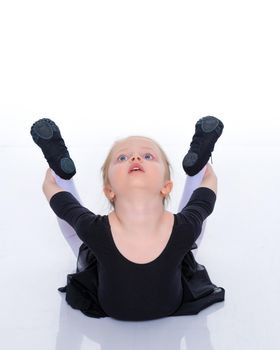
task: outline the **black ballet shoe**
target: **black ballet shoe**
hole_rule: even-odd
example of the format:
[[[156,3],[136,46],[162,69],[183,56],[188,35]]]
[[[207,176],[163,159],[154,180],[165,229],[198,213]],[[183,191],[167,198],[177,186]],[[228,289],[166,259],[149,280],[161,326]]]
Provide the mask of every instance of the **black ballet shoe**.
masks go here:
[[[214,146],[217,140],[221,135],[224,127],[223,123],[218,119],[212,116],[207,116],[198,120],[195,126],[195,133],[190,144],[190,148],[188,152],[184,158],[182,164],[185,171],[187,175],[192,176],[196,175],[207,163],[214,149]]]
[[[41,148],[44,155],[51,169],[59,176],[64,179],[69,179],[73,177],[76,173],[76,169],[73,161],[70,157],[69,153],[62,137],[61,136],[60,131],[56,124],[52,120],[45,118],[40,119],[33,124],[30,132],[35,143]]]

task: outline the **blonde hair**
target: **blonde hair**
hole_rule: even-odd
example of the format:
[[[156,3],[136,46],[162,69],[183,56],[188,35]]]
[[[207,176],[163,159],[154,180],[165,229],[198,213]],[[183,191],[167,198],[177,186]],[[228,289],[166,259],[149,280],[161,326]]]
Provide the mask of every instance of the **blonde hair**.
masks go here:
[[[150,141],[155,145],[157,146],[160,152],[162,158],[165,164],[165,168],[164,181],[169,180],[171,180],[171,171],[173,171],[172,165],[171,164],[166,154],[158,142],[148,137],[135,135],[133,136],[128,136],[128,137],[116,140],[111,147],[107,156],[101,168],[102,177],[103,183],[103,188],[108,187],[106,186],[110,185],[108,173],[109,166],[111,161],[112,155],[117,145],[131,138],[142,138]],[[163,198],[163,206],[166,208],[170,200],[170,194],[167,195],[167,196]],[[110,209],[115,208],[115,206],[114,202],[112,202],[108,200],[108,201],[110,205]]]

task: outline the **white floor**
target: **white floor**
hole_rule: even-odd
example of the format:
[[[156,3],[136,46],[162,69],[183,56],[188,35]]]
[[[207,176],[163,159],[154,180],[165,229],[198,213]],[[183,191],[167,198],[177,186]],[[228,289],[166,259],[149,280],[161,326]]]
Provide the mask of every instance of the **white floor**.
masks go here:
[[[197,255],[197,260],[206,266],[213,282],[226,290],[226,302],[214,305],[195,316],[182,316],[144,322],[122,322],[110,318],[92,319],[73,309],[64,301],[64,294],[58,293],[57,288],[64,285],[67,274],[75,270],[75,258],[61,235],[55,216],[40,190],[47,164],[30,139],[30,146],[4,146],[0,147],[2,184],[1,193],[1,234],[0,257],[1,285],[0,309],[1,349],[77,350],[96,349],[136,349],[249,350],[278,350],[280,346],[279,297],[280,293],[279,254],[279,150],[271,144],[264,148],[257,144],[229,145],[224,139],[223,147],[217,147],[217,152],[213,156],[213,165],[219,180],[219,190],[215,210],[208,219],[204,236]],[[92,198],[92,177],[94,165],[87,166],[87,153],[93,155],[92,151],[85,148],[72,148],[78,170],[76,184],[84,204],[92,210],[105,214],[105,201],[100,193],[100,199]],[[184,182],[184,176],[179,164],[174,164],[176,186],[170,210],[176,212]]]

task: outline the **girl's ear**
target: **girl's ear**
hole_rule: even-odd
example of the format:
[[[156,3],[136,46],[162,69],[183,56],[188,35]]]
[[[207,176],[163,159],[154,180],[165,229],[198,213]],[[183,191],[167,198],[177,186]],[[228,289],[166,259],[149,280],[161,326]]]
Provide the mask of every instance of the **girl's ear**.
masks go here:
[[[107,187],[105,187],[104,186],[103,191],[108,200],[113,201],[115,196],[115,195],[111,188]]]
[[[164,196],[165,198],[172,190],[173,186],[173,182],[171,180],[167,180],[165,183],[164,187],[162,188],[161,192]]]

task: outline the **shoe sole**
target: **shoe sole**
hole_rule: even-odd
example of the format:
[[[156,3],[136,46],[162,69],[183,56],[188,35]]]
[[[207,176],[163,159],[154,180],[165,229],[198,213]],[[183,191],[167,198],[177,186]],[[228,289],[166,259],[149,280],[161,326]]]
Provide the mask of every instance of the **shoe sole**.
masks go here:
[[[214,131],[217,133],[218,137],[221,135],[222,131],[222,127],[219,126],[220,120],[212,116],[208,116],[200,119],[197,123],[197,125],[200,125],[203,132],[208,133]],[[183,160],[183,166],[184,168],[188,168],[194,166],[198,159],[198,154],[194,152],[190,151],[186,154],[186,155]]]
[[[45,118],[43,118],[33,124],[31,128],[31,134],[36,144],[38,142],[40,138],[47,140],[51,139],[53,136],[54,131],[58,132],[60,133],[59,129],[54,122],[49,119]]]
[[[34,141],[37,145],[40,138],[46,140],[51,140],[54,134],[54,132],[58,132],[61,138],[61,136],[60,131],[56,124],[51,120],[47,118],[43,118],[33,124],[31,128],[31,134]],[[72,159],[67,157],[64,157],[60,159],[60,166],[63,171],[67,174],[70,174],[77,170],[76,169],[74,163]]]
[[[217,118],[210,116],[208,116],[201,119],[201,123],[199,122],[197,123],[202,125],[201,126],[202,130],[206,133],[212,132],[215,128],[216,129],[219,123],[219,120]]]
[[[183,161],[183,166],[187,168],[188,167],[190,167],[194,165],[198,159],[198,157],[197,153],[196,153],[189,151],[186,155]]]
[[[72,173],[76,170],[75,167],[74,163],[71,158],[62,158],[60,161],[60,165],[62,170],[67,174],[71,174]]]

